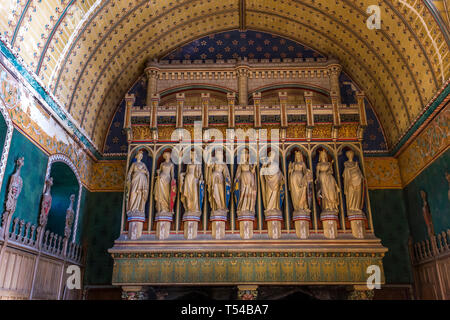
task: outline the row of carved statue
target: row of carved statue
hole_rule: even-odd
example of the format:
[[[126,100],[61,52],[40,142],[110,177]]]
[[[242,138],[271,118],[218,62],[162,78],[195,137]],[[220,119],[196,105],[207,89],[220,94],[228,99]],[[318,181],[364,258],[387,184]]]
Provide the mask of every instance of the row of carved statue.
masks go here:
[[[234,193],[237,217],[239,222],[241,237],[248,240],[252,237],[258,186],[256,165],[249,162],[249,153],[247,149],[243,149],[233,183],[228,167],[224,160],[222,151],[216,150],[214,160],[207,164],[204,180],[201,163],[196,162],[196,153],[191,150],[191,160],[179,178],[179,195],[184,208],[183,219],[185,236],[188,240],[195,238],[203,207],[203,198],[206,191],[211,210],[212,234],[215,239],[223,239],[225,234],[225,224],[230,206],[231,193]],[[279,166],[276,153],[271,150],[259,169],[259,179],[265,219],[267,221],[269,238],[278,239],[281,235],[282,208],[285,192],[285,178]],[[293,207],[293,217],[296,227],[296,232],[299,238],[307,238],[309,234],[309,224],[313,198],[313,174],[304,161],[302,152],[296,150],[294,161],[290,162],[288,168],[288,186]],[[319,161],[316,167],[316,199],[321,210],[320,217],[324,227],[324,235],[329,238],[336,238],[340,198],[340,188],[334,176],[332,162],[329,161],[327,151],[324,149],[319,152]],[[139,150],[127,174],[127,211],[130,239],[136,239],[141,236],[149,190],[149,171],[142,161],[143,151]],[[174,173],[175,166],[171,159],[171,151],[166,151],[163,155],[164,160],[158,169],[153,193],[156,207],[157,237],[162,240],[169,236],[170,224],[173,220],[175,199],[177,194],[177,184]],[[365,216],[363,212],[364,192],[364,178],[357,161],[354,160],[354,151],[350,149],[346,153],[347,159],[343,174],[347,214],[351,223],[353,235],[358,238],[364,238]]]

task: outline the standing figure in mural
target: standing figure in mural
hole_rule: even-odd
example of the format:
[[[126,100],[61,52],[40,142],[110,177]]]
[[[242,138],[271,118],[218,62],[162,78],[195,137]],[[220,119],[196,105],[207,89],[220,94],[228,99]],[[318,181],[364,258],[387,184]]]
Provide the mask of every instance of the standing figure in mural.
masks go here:
[[[158,216],[165,216],[169,215],[172,216],[173,214],[174,201],[176,192],[176,182],[174,178],[174,165],[171,160],[171,152],[167,151],[163,153],[163,157],[165,161],[160,164],[160,167],[157,171],[157,175],[155,183],[154,195],[156,206],[157,213],[155,214]]]
[[[423,203],[422,211],[424,220],[427,228],[428,236],[433,239],[434,233],[434,229],[433,224],[432,217],[428,203],[427,199],[427,195],[425,191],[421,190],[420,193]]]
[[[278,161],[274,158],[278,154],[270,150],[268,158],[266,163],[261,166],[260,174],[261,182],[261,187],[263,203],[265,209],[264,214],[265,212],[266,219],[272,216],[277,216],[282,217],[281,208],[283,194],[284,184],[284,177],[279,167]]]
[[[348,215],[361,215],[363,206],[364,194],[364,178],[360,169],[357,161],[354,161],[354,151],[350,149],[346,153],[348,160],[344,164],[344,170],[343,174],[344,184],[344,191],[346,198],[346,206]]]
[[[143,151],[139,150],[135,158],[137,160],[131,164],[127,177],[127,190],[128,194],[127,209],[128,220],[130,223],[130,238],[134,240],[140,237],[142,230],[143,223],[145,220],[145,206],[148,198],[149,188],[149,172],[146,166],[142,161],[143,157]]]
[[[256,166],[249,164],[249,153],[247,149],[244,149],[241,155],[241,163],[238,165],[235,178],[234,178],[237,207],[237,212],[238,218],[243,216],[247,216],[253,218],[255,214],[255,207],[257,191],[255,172]]]
[[[449,185],[448,195],[448,199],[450,202],[450,173],[446,172],[445,175]]]
[[[48,218],[48,214],[51,208],[52,201],[51,188],[53,184],[53,179],[54,178],[50,177],[49,178],[45,180],[45,186],[42,198],[40,215],[39,220],[39,225],[37,229],[37,236],[39,247],[42,243],[43,236],[44,234],[44,230],[47,224]]]
[[[216,150],[216,155],[215,153],[216,161],[209,165],[208,164],[206,181],[208,189],[208,197],[211,208],[211,216],[225,216],[226,220],[226,215],[228,211],[228,204],[230,195],[231,181],[230,173],[227,164],[223,160],[223,151]]]
[[[75,194],[72,194],[70,197],[70,204],[67,210],[66,211],[66,217],[64,233],[64,237],[67,239],[70,237],[75,214],[73,209],[73,205],[75,200]]]
[[[195,161],[196,155],[194,149],[191,153],[191,163],[187,164],[186,171],[180,175],[181,200],[183,204],[185,211],[184,216],[200,217],[201,213],[202,190],[200,190],[203,183],[203,177],[201,164],[196,164]]]
[[[338,214],[339,196],[340,188],[339,188],[333,175],[332,163],[328,162],[328,154],[324,149],[319,152],[319,162],[316,168],[316,177],[317,177],[315,182],[317,186],[317,197],[323,213],[330,214]]]
[[[5,206],[5,211],[2,216],[2,228],[5,238],[7,238],[12,217],[15,211],[18,198],[22,190],[23,185],[23,181],[20,175],[21,169],[24,164],[24,157],[21,157],[16,160],[16,168],[15,173],[11,176],[8,187],[8,191],[7,198]]]
[[[51,208],[52,199],[51,192],[51,188],[53,184],[53,179],[54,178],[50,177],[45,181],[45,186],[41,204],[41,210],[40,214],[39,223],[41,226],[45,226],[47,224],[48,214]]]
[[[306,165],[303,159],[303,154],[299,151],[295,151],[295,160],[289,164],[288,170],[289,182],[289,188],[292,202],[294,210],[294,216],[295,213],[302,214],[310,214],[310,203],[312,200],[312,196],[310,186],[313,180],[311,170],[307,169]]]

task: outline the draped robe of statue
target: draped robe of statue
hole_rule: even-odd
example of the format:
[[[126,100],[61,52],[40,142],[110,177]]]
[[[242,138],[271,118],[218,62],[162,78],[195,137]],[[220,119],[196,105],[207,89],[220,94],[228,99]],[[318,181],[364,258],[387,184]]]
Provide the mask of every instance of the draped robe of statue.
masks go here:
[[[127,211],[130,215],[145,216],[145,205],[147,201],[149,188],[149,173],[147,168],[145,164],[141,162],[142,158],[142,153],[138,153],[136,157],[136,162],[132,163],[131,167],[130,167],[127,179],[129,186],[129,197],[128,202]]]
[[[320,200],[320,204],[323,212],[334,213],[338,213],[339,197],[339,188],[333,175],[332,165],[327,159],[326,151],[322,151],[320,155],[320,160],[316,168],[317,175],[316,183],[318,183],[318,197]]]
[[[308,186],[312,181],[312,175],[311,170],[307,169],[306,165],[301,158],[301,153],[299,157],[296,152],[296,161],[289,163],[289,188],[294,211],[299,213],[301,212],[305,213],[310,211],[309,207],[308,198]]]
[[[282,188],[284,185],[284,177],[277,163],[271,158],[268,163],[263,165],[260,171],[261,179],[261,187],[262,195],[266,218],[270,216],[281,216],[280,202],[280,196]]]
[[[199,216],[201,215],[200,206],[199,181],[202,180],[202,176],[201,165],[197,164],[187,164],[186,170],[181,176],[182,180],[181,185],[181,200],[183,204],[185,210],[185,214]]]
[[[256,188],[255,167],[249,164],[247,159],[245,159],[244,163],[238,165],[238,166],[235,178],[235,183],[238,183],[239,197],[237,208],[237,212],[238,216],[254,216],[255,212],[256,194]]]
[[[156,180],[155,185],[155,192],[154,190],[156,206],[157,214],[172,213],[171,202],[172,181],[174,178],[174,164],[170,160],[161,163]]]
[[[353,160],[353,153],[347,152],[349,160],[344,163],[345,168],[343,173],[344,183],[344,192],[346,197],[346,201],[347,209],[348,214],[358,214],[362,213],[363,201],[363,176],[357,162]]]
[[[226,187],[230,180],[230,174],[227,165],[223,163],[218,162],[213,164],[208,167],[208,175],[207,180],[209,200],[212,212],[216,212],[219,211],[223,214],[228,211],[227,207],[226,196]]]

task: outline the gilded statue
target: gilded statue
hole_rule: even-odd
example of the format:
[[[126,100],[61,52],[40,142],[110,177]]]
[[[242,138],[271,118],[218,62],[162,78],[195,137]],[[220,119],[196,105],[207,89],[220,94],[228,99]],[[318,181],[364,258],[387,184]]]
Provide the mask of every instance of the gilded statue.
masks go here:
[[[176,183],[174,173],[174,169],[175,167],[171,160],[171,151],[167,151],[163,153],[163,157],[164,161],[160,165],[159,169],[157,169],[157,175],[154,188],[154,195],[156,210],[157,211],[156,216],[158,217],[163,216],[167,216],[172,217],[173,213],[174,202],[176,194]]]
[[[208,199],[210,204],[211,210],[211,216],[218,216],[223,217],[226,221],[226,217],[228,210],[228,206],[230,194],[231,183],[231,179],[229,170],[227,164],[223,160],[223,151],[216,151],[215,159],[214,163],[208,165],[207,169],[207,173],[206,180],[208,191]]]
[[[317,195],[318,201],[323,213],[328,214],[338,214],[339,196],[340,190],[333,175],[332,163],[328,162],[328,156],[327,151],[323,150],[319,152],[319,162],[316,168],[316,175]]]
[[[135,158],[136,161],[132,163],[127,176],[127,189],[128,193],[127,214],[130,218],[133,218],[140,217],[142,221],[145,217],[145,206],[148,198],[149,188],[149,172],[146,166],[142,161],[143,157],[143,151],[139,150]]]
[[[288,171],[289,183],[289,187],[292,203],[294,210],[294,216],[298,214],[302,215],[309,214],[311,210],[310,209],[312,199],[311,184],[313,180],[312,174],[311,170],[307,169],[306,165],[304,161],[302,151],[295,151],[295,157],[294,161],[289,163]]]
[[[284,189],[284,177],[279,167],[278,162],[276,158],[277,153],[270,151],[267,159],[265,163],[261,166],[260,174],[261,184],[262,198],[265,211],[264,211],[266,218],[273,216],[277,216],[281,218],[281,208]]]
[[[255,170],[257,166],[249,164],[249,153],[247,149],[244,149],[241,156],[241,163],[238,165],[234,181],[235,187],[235,191],[237,206],[237,212],[238,218],[249,217],[254,219],[255,211],[255,207],[257,191]]]
[[[364,195],[363,189],[364,183],[364,178],[360,169],[357,161],[354,161],[354,151],[349,149],[346,153],[348,160],[344,164],[344,170],[343,174],[344,184],[344,193],[346,197],[346,205],[348,215],[362,214]]]
[[[196,164],[195,157],[195,151],[191,151],[191,162],[187,164],[185,172],[180,175],[181,200],[183,204],[185,212],[184,214],[184,218],[188,217],[195,217],[199,218],[201,214],[201,205],[203,198],[203,177],[201,164]]]

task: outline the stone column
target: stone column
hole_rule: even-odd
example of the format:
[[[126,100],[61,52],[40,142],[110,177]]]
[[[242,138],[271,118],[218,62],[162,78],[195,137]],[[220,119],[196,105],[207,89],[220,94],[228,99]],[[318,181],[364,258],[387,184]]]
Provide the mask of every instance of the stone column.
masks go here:
[[[280,108],[280,116],[281,128],[287,128],[288,126],[287,107],[287,92],[279,92],[278,94],[279,98]]]
[[[368,126],[367,119],[365,105],[365,96],[364,92],[361,91],[356,93],[358,107],[359,115],[359,120],[358,135],[359,139],[363,139],[363,137],[364,129]]]
[[[333,140],[338,138],[338,130],[341,125],[340,110],[339,112],[340,107],[339,96],[336,91],[332,91],[330,95],[331,95],[332,107],[333,117],[332,136]]]
[[[160,98],[159,94],[155,94],[151,97],[150,114],[150,130],[152,131],[153,135],[153,139],[156,140],[158,139],[157,124],[158,109],[159,105]]]
[[[256,285],[239,285],[237,286],[238,290],[237,296],[238,300],[256,300],[258,295],[258,286]]]
[[[354,285],[348,296],[348,300],[372,300],[374,296],[374,290],[371,290],[366,287],[368,286],[362,285]]]
[[[249,68],[246,66],[240,66],[237,68],[238,80],[239,100],[239,105],[244,106],[248,105],[248,82]]]
[[[338,101],[339,105],[341,102],[341,98],[339,82],[339,78],[342,68],[339,64],[332,64],[328,66],[328,72],[330,84],[330,92],[334,92],[337,96]]]
[[[235,97],[237,95],[233,92],[229,92],[228,94],[227,92],[228,108],[228,128],[234,128],[235,126]]]
[[[260,92],[255,92],[254,94],[253,92],[254,108],[254,128],[256,129],[261,128],[261,114],[260,110],[261,94]]]
[[[312,131],[314,127],[314,117],[312,105],[313,97],[313,92],[311,91],[306,91],[305,90],[304,95],[306,106],[306,115],[307,121],[306,132],[306,136],[309,142],[312,136]]]
[[[176,96],[177,107],[176,108],[176,129],[183,128],[183,113],[185,98],[185,94],[183,93],[177,93]]]
[[[135,97],[134,94],[128,95],[128,93],[125,97],[126,107],[125,114],[124,129],[127,133],[127,139],[129,143],[132,139],[132,133],[131,120],[132,108],[135,101]]]
[[[210,94],[208,93],[201,93],[202,114],[202,123],[203,129],[207,129],[209,125],[209,118],[208,120],[209,114],[209,104]]]
[[[122,289],[122,299],[125,300],[147,300],[147,293],[144,286],[123,286]]]
[[[147,95],[146,102],[147,106],[150,106],[152,97],[154,95],[157,93],[157,82],[159,75],[159,71],[160,71],[158,67],[157,61],[148,61],[147,64],[145,71],[147,78]]]

